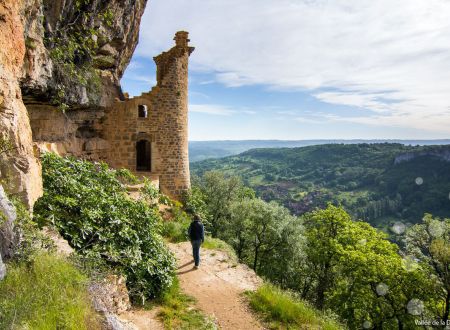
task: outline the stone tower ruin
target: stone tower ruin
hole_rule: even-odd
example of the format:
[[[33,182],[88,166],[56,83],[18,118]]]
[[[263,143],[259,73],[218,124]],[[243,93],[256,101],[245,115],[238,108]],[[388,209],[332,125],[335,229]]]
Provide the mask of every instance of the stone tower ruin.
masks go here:
[[[33,138],[41,150],[56,152],[61,155],[70,155],[96,161],[104,161],[114,168],[125,168],[140,176],[148,177],[165,194],[178,200],[190,187],[190,179],[188,149],[188,59],[194,48],[189,46],[188,32],[180,31],[175,34],[175,47],[153,58],[157,66],[157,84],[148,92],[133,98],[116,99],[109,107],[92,109],[74,109],[64,114],[53,107],[36,103],[27,105],[30,114]]]
[[[117,168],[128,168],[134,172],[151,177],[159,180],[159,185],[162,192],[178,199],[183,192],[190,188],[190,179],[188,149],[188,59],[194,48],[188,45],[189,41],[187,32],[181,31],[176,33],[175,38],[176,45],[168,51],[154,57],[157,67],[157,85],[149,92],[137,97],[117,102],[107,112],[104,130],[106,139],[112,143],[107,156],[111,165]]]

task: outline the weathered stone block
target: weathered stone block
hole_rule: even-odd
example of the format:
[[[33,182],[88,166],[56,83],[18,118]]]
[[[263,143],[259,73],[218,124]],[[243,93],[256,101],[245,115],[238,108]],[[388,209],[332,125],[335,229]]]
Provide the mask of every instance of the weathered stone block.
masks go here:
[[[6,275],[6,265],[3,263],[1,255],[0,256],[0,280],[3,280]]]
[[[17,216],[15,208],[8,198],[2,186],[0,184],[0,254],[5,260],[13,255],[13,249],[16,239],[14,229],[14,224],[16,220]]]

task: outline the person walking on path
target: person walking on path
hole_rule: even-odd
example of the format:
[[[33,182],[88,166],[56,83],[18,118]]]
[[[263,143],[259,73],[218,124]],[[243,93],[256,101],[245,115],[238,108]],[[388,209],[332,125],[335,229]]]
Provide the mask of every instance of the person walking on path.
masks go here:
[[[194,268],[196,269],[199,267],[200,259],[200,247],[201,245],[204,241],[204,227],[199,216],[195,215],[193,220],[190,225],[188,231],[189,237],[192,245],[194,262],[195,264]]]

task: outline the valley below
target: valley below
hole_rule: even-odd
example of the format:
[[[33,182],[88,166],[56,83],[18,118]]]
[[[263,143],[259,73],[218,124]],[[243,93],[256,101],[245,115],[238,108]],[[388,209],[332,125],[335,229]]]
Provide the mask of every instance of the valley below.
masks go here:
[[[200,176],[209,171],[220,171],[229,176],[238,175],[246,185],[254,189],[259,197],[267,201],[275,200],[289,209],[293,214],[298,215],[311,211],[317,207],[323,208],[329,203],[341,205],[356,219],[361,219],[392,234],[392,226],[399,221],[406,225],[420,222],[424,213],[431,213],[437,216],[449,215],[450,209],[450,145],[413,146],[395,143],[361,143],[359,144],[329,144],[308,146],[296,148],[262,148],[250,150],[237,155],[191,163],[193,173]]]

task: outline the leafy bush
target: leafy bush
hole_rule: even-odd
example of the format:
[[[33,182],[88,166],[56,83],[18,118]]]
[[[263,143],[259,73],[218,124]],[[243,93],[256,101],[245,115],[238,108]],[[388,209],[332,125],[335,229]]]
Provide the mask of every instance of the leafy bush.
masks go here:
[[[148,178],[144,178],[143,182],[145,182],[143,186],[140,190],[140,199],[144,201],[150,205],[155,207],[158,206],[159,199],[160,199],[162,195],[157,188]]]
[[[28,261],[32,260],[36,253],[41,252],[44,250],[49,251],[54,251],[54,242],[48,237],[40,231],[38,226],[32,219],[28,210],[23,203],[22,203],[17,199],[12,198],[12,201],[15,207],[17,216],[15,223],[14,230],[16,234],[21,239],[13,243],[17,244],[13,248],[14,253],[13,258],[14,261]]]
[[[191,221],[189,218],[185,217],[186,218],[176,218],[172,220],[168,221],[164,221],[162,227],[162,235],[166,238],[172,243],[176,243],[189,240],[188,239],[187,231]]]
[[[13,264],[8,265],[8,273],[5,279],[0,282],[0,329],[71,329],[76,330],[101,328],[98,317],[92,309],[90,299],[86,287],[87,278],[68,262],[52,254],[38,254],[32,261]]]
[[[191,191],[185,196],[184,204],[187,211],[199,214],[202,218],[207,231],[216,236],[226,227],[230,211],[230,205],[234,202],[244,199],[250,199],[256,197],[253,190],[243,185],[242,181],[237,177],[228,177],[220,172],[206,172],[193,187]]]
[[[297,299],[287,292],[281,290],[274,286],[269,284],[265,284],[256,291],[248,293],[249,297],[250,305],[254,311],[261,314],[269,324],[271,329],[317,329],[331,330],[334,329],[342,329],[343,327],[333,320],[329,319],[323,314],[311,307],[306,303],[299,299]]]
[[[188,229],[190,224],[192,220],[190,216],[184,211],[183,206],[180,202],[171,200],[167,197],[166,197],[168,201],[167,205],[171,206],[165,209],[165,220],[162,224],[162,235],[171,242],[176,243],[188,240]]]
[[[14,148],[10,140],[4,136],[2,135],[0,135],[0,155],[4,153],[6,153],[14,149]]]
[[[205,201],[206,197],[198,186],[193,186],[192,189],[185,193],[183,197],[183,202],[184,208],[188,213],[193,214],[198,214],[201,218],[205,220],[209,218],[209,214],[208,207]]]
[[[206,236],[204,241],[202,245],[202,248],[222,251],[227,253],[229,257],[233,262],[237,262],[238,260],[236,253],[232,246],[231,246],[224,241],[220,239],[216,238],[213,238],[209,236]]]
[[[50,224],[56,227],[65,239],[81,254],[93,258],[103,259],[110,265],[127,276],[127,285],[133,299],[139,298],[143,301],[147,298],[159,295],[163,290],[171,285],[175,266],[174,258],[165,245],[160,234],[158,210],[151,207],[143,201],[135,201],[128,196],[125,186],[117,179],[123,176],[123,171],[110,170],[106,164],[59,157],[53,154],[45,154],[42,158],[44,189],[44,194],[35,205],[35,216],[40,224]]]

